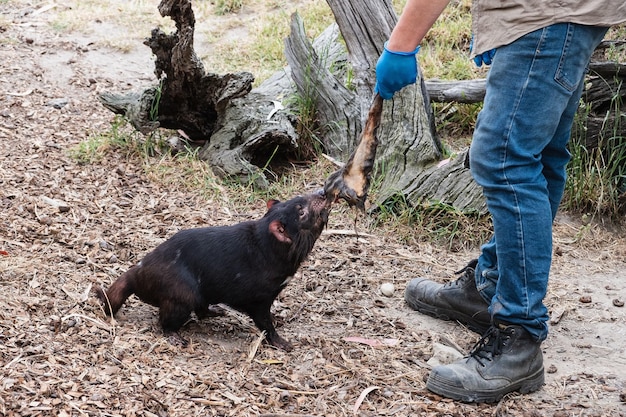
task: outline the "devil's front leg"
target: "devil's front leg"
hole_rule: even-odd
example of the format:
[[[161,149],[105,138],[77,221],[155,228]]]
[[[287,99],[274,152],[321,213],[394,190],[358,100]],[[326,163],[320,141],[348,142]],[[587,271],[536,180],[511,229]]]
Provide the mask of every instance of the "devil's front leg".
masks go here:
[[[273,346],[288,352],[292,350],[293,346],[287,341],[278,335],[273,323],[273,318],[270,311],[271,303],[263,303],[247,309],[247,314],[251,317],[258,328],[266,333],[266,341]]]

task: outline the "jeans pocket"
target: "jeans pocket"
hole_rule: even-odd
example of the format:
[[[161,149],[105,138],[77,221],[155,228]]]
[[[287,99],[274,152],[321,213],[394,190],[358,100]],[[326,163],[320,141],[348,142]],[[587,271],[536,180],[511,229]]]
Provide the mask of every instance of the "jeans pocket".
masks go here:
[[[606,31],[606,28],[581,25],[568,22],[567,26],[560,61],[554,78],[557,83],[570,92],[574,92],[578,87],[588,69],[588,64],[591,54]]]

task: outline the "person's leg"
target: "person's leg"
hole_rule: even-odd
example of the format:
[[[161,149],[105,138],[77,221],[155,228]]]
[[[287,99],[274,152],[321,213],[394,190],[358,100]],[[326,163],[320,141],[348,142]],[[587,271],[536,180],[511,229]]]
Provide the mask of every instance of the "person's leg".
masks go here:
[[[570,24],[556,24],[524,36],[510,45],[500,48],[489,72],[484,107],[479,116],[470,152],[470,166],[475,180],[482,186],[494,224],[495,249],[498,275],[496,290],[492,301],[491,312],[493,317],[509,323],[521,325],[539,341],[547,336],[547,309],[543,304],[551,261],[552,241],[552,221],[562,195],[565,177],[564,170],[569,157],[565,147],[576,103],[579,99],[583,77],[591,54],[605,33],[606,29]]]
[[[565,147],[574,111],[579,98],[585,70],[592,52],[605,34],[606,29],[570,24],[556,24],[529,34],[498,50],[489,73],[484,107],[479,116],[470,153],[470,166],[475,179],[482,186],[494,224],[494,239],[485,249],[495,251],[497,280],[490,308],[493,325],[468,357],[452,364],[434,367],[425,386],[433,392],[458,400],[478,402],[495,402],[511,391],[530,392],[540,388],[544,380],[541,342],[547,335],[547,309],[542,302],[546,292],[551,261],[553,217],[561,198],[565,178],[564,169],[569,157]]]
[[[546,179],[549,198],[553,221],[555,217],[563,195],[566,179],[566,166],[570,158],[570,154],[567,147],[575,114],[579,106],[580,98],[584,85],[581,81],[578,86],[578,90],[572,95],[557,128],[554,136],[542,153],[543,174]],[[475,272],[476,276],[476,287],[483,297],[489,301],[493,298],[499,276],[497,266],[497,261],[495,235],[490,241],[482,245]]]

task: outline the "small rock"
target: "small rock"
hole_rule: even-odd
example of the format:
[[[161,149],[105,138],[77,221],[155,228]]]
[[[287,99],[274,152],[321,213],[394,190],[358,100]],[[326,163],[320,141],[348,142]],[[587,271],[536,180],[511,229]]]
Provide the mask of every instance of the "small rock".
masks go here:
[[[98,393],[95,393],[90,396],[91,401],[103,401],[106,399],[102,394]]]
[[[428,365],[433,366],[444,365],[449,364],[463,358],[463,354],[455,349],[451,347],[438,343],[433,343],[433,355],[427,362]]]
[[[280,394],[280,401],[284,403],[287,402],[289,402],[291,398],[291,395],[289,391],[285,390],[282,390]]]
[[[47,216],[43,216],[38,218],[39,223],[43,225],[49,225],[53,224],[53,220],[49,217]]]
[[[185,150],[185,142],[178,136],[174,135],[170,137],[169,137],[166,141],[171,150],[172,153],[175,154],[179,152],[181,152]]]
[[[58,99],[53,99],[47,102],[46,105],[58,109],[60,109],[66,106],[69,102],[70,101],[66,98],[56,98]]]
[[[103,250],[108,251],[112,250],[112,246],[107,242],[104,240],[100,240],[98,243],[99,247]]]
[[[623,307],[624,305],[624,301],[619,299],[614,299],[612,302],[613,305],[617,307]]]
[[[380,290],[383,295],[387,297],[391,297],[394,293],[395,289],[394,285],[391,283],[384,283],[380,286]]]
[[[584,295],[580,297],[579,300],[582,303],[591,303],[592,301],[592,300],[591,296],[588,295]]]
[[[388,388],[384,388],[381,394],[386,398],[392,398],[394,396],[394,392]]]
[[[559,323],[566,311],[565,309],[554,309],[550,314],[550,324],[554,325],[555,324]]]

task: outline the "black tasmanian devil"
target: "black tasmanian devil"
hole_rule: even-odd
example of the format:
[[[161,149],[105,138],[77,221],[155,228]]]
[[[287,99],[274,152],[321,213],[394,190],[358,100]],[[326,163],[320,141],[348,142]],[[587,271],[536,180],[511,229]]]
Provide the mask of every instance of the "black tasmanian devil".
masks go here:
[[[272,199],[267,203],[268,210],[262,219],[227,226],[211,227],[182,230],[160,245],[116,280],[106,292],[99,287],[94,288],[108,315],[115,314],[130,295],[134,294],[143,301],[159,308],[159,320],[164,332],[171,340],[186,345],[186,341],[177,333],[193,311],[200,318],[212,315],[211,305],[222,303],[249,315],[258,328],[266,332],[266,340],[272,345],[287,351],[292,349],[292,345],[277,334],[270,311],[272,303],[311,251],[328,220],[331,202],[321,191],[281,202]]]

